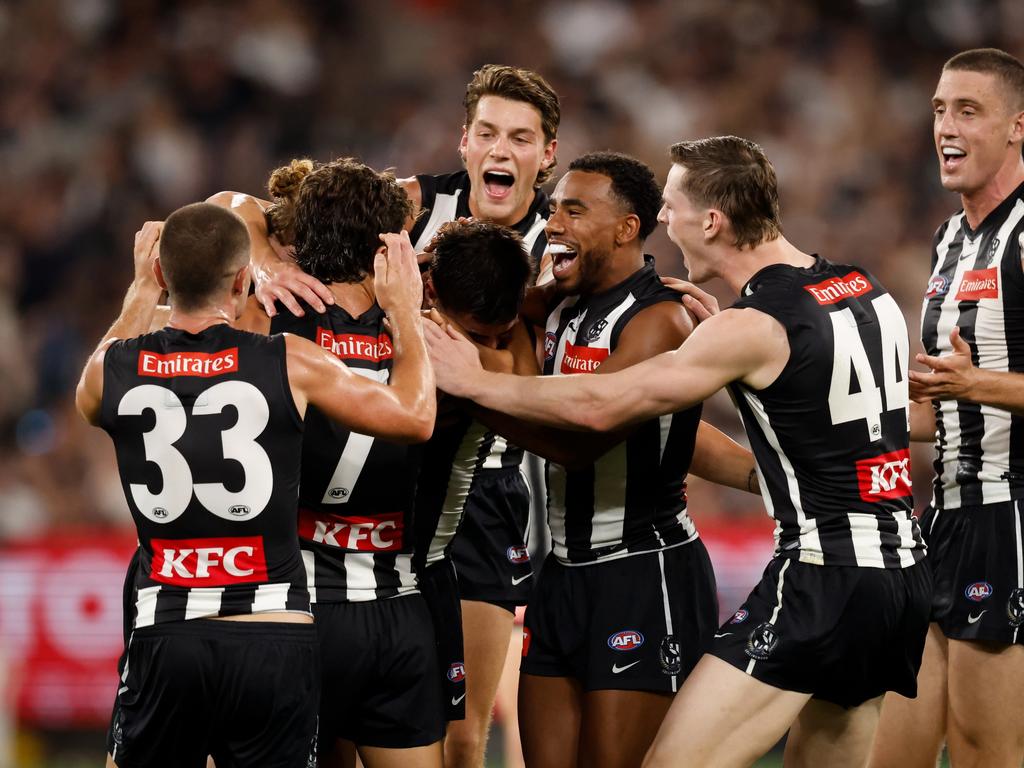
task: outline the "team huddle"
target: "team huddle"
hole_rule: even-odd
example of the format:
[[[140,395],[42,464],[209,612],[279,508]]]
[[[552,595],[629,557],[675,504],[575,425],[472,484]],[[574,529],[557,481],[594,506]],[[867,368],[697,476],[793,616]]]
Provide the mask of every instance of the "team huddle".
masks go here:
[[[268,199],[225,191],[144,225],[135,241],[135,276],[120,314],[85,366],[76,396],[82,417],[109,432],[140,543],[125,580],[125,641],[107,743],[108,766],[355,766],[483,766],[489,723],[518,608],[526,606],[517,704],[526,766],[747,766],[787,735],[787,766],[933,766],[944,743],[953,766],[1014,766],[1024,759],[1024,234],[1024,65],[1002,51],[976,48],[946,62],[934,96],[934,135],[943,187],[960,195],[963,209],[938,228],[923,305],[921,370],[912,370],[904,313],[870,270],[801,251],[783,236],[776,173],[758,144],[729,135],[673,144],[666,182],[635,157],[603,150],[574,158],[549,195],[540,187],[555,174],[559,98],[539,74],[488,64],[467,84],[461,172],[398,179],[351,159],[294,161],[270,174]],[[719,626],[715,576],[685,495],[688,474],[761,496],[775,524],[775,553],[745,601]],[[913,514],[909,441],[935,443],[934,495],[920,521]],[[702,402],[725,387],[740,412],[750,451],[701,419]],[[643,246],[660,223],[682,255],[690,281],[661,278]],[[545,498],[552,550],[535,571],[530,551],[531,497]],[[739,297],[726,310],[696,285],[718,277]],[[525,455],[544,460],[543,488],[526,481]]]

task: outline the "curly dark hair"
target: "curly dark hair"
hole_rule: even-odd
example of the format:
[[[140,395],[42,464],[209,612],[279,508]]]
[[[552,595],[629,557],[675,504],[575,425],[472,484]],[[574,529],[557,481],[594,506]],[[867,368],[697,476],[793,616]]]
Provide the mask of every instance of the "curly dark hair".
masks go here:
[[[316,163],[309,158],[303,159],[293,159],[288,165],[279,167],[272,171],[267,185],[268,191],[274,201],[266,210],[266,217],[268,225],[268,233],[275,235],[283,245],[292,245],[294,241],[294,220],[295,202],[303,181],[316,167]]]
[[[352,158],[344,158],[321,165],[304,177],[295,201],[293,221],[296,262],[304,271],[325,283],[355,283],[372,273],[374,253],[381,244],[378,234],[401,231],[413,208],[410,200],[391,172],[379,172]]]
[[[490,222],[472,220],[447,223],[440,229],[433,242],[434,249],[430,269],[431,279],[438,298],[445,309],[469,314],[479,322],[489,324],[508,323],[517,317],[532,274],[532,264],[518,233],[506,227]]]
[[[650,167],[638,160],[625,154],[607,151],[587,153],[570,162],[569,171],[574,170],[601,174],[611,179],[611,191],[627,211],[636,215],[640,220],[639,239],[643,242],[657,226],[657,218],[661,205],[661,190]]]

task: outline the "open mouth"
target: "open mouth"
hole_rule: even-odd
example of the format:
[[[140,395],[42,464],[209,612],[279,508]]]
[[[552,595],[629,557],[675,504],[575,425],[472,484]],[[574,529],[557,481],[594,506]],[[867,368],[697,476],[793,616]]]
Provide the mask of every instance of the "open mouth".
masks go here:
[[[577,259],[577,253],[575,249],[563,243],[552,243],[548,245],[547,250],[552,259],[552,272],[555,277],[563,276],[571,267]]]
[[[484,187],[488,196],[497,199],[505,199],[510,193],[515,181],[515,177],[510,173],[499,171],[486,171],[483,175]]]
[[[963,163],[966,157],[966,152],[958,148],[949,146],[941,147],[941,155],[942,159],[941,163],[944,170],[949,171],[955,170],[959,165]]]

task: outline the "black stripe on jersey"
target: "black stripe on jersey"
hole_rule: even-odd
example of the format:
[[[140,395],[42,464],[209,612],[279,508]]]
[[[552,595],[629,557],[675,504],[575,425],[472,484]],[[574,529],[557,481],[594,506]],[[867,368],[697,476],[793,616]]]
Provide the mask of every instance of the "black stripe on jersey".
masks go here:
[[[1024,303],[1011,304],[1008,300],[1011,293],[1006,289],[1004,296],[1005,327],[1008,357],[1007,362],[1010,371],[1024,371]],[[1024,417],[1019,414],[1011,413],[1009,452],[1009,469],[1005,475],[1015,499],[1024,496]],[[1024,231],[1019,236],[1006,245],[1007,251],[1002,261],[1001,275],[1004,288],[1015,287],[1018,296],[1024,296],[1024,265],[1021,260],[1024,255]]]
[[[933,487],[936,505],[940,508],[944,508],[943,474],[944,448],[947,430],[941,412],[935,407],[935,417],[938,439],[936,445],[937,450],[933,465],[935,476]],[[941,316],[942,306],[945,294],[930,298],[922,318],[922,342],[925,349],[930,351],[936,349],[938,341],[938,324]],[[964,243],[964,235],[962,227],[956,234],[950,244],[943,263],[937,275],[944,279],[947,286],[951,286]],[[947,230],[952,222],[948,221],[939,228],[934,239],[933,250],[937,257],[937,247],[947,235]]]
[[[985,428],[980,404],[961,400],[957,407],[961,433],[959,459],[957,463],[956,480],[961,492],[961,506],[977,506],[983,503],[982,485],[979,481],[983,452],[981,441]],[[979,366],[979,359],[975,329],[978,311],[978,301],[961,301],[958,306],[959,316],[956,324],[960,329],[961,338],[970,345],[973,365]],[[995,231],[984,232],[971,269],[976,270],[986,266],[989,250]]]

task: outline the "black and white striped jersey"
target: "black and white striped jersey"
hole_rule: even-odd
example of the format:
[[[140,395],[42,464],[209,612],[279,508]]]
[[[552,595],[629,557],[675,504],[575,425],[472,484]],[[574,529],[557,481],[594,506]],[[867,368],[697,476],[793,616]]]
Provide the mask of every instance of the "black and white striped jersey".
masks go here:
[[[469,206],[470,178],[465,170],[449,174],[415,176],[421,188],[421,213],[410,233],[410,239],[418,252],[428,245],[442,225],[459,218],[472,216]],[[545,229],[549,211],[547,194],[537,187],[531,206],[523,219],[511,228],[520,234],[534,264],[539,264],[547,243]],[[490,431],[480,436],[481,444],[489,444],[489,451],[478,470],[499,469],[521,465],[524,450],[507,442],[505,438]]]
[[[696,540],[698,533],[687,512],[685,485],[701,411],[700,405],[688,410],[644,421],[625,439],[585,469],[569,470],[553,462],[547,461],[548,517],[553,553],[564,565],[579,565],[664,549]],[[678,303],[679,295],[664,286],[655,271],[652,257],[646,257],[646,265],[615,287],[598,295],[566,297],[550,314],[546,323],[544,375],[592,373],[615,351],[621,332],[638,312],[663,300]]]
[[[414,592],[417,587],[412,569],[414,496],[422,447],[397,444],[350,431],[310,405],[307,410],[299,499],[299,533],[312,603],[374,600]],[[305,316],[296,317],[285,311],[272,318],[273,333],[288,332],[313,340],[343,361],[354,373],[387,384],[393,361],[392,340],[384,325],[385,313],[376,304],[356,319],[336,304],[321,314],[304,305]]]
[[[729,387],[742,417],[755,459],[766,508],[775,521],[776,555],[791,556],[810,564],[896,568],[908,567],[923,558],[925,550],[912,509],[908,420],[908,338],[904,318],[896,303],[872,275],[859,267],[834,264],[818,257],[809,269],[776,263],[761,270],[746,284],[734,308],[753,308],[772,316],[786,329],[790,350],[789,361],[771,386],[757,391],[737,382]]]
[[[112,344],[105,354],[100,424],[113,438],[123,489],[138,531],[140,549],[134,584],[134,628],[213,616],[311,610],[296,530],[296,507],[303,426],[288,384],[284,338],[244,333],[221,323],[194,334],[171,328]]]
[[[1021,261],[1024,232],[1024,184],[987,216],[975,231],[970,228],[962,211],[949,219],[937,231],[932,252],[932,271],[923,303],[921,341],[930,356],[951,353],[949,334],[958,325],[962,339],[970,346],[974,365],[987,370],[1024,372],[1024,278]],[[932,504],[938,508],[948,509],[1024,499],[1024,417],[998,408],[960,401],[935,401],[937,452]]]
[[[477,420],[461,411],[444,416],[440,416],[433,435],[426,445],[417,489],[416,510],[416,548],[415,563],[418,571],[444,558],[464,516],[467,500],[485,462],[490,454],[495,435]]]

